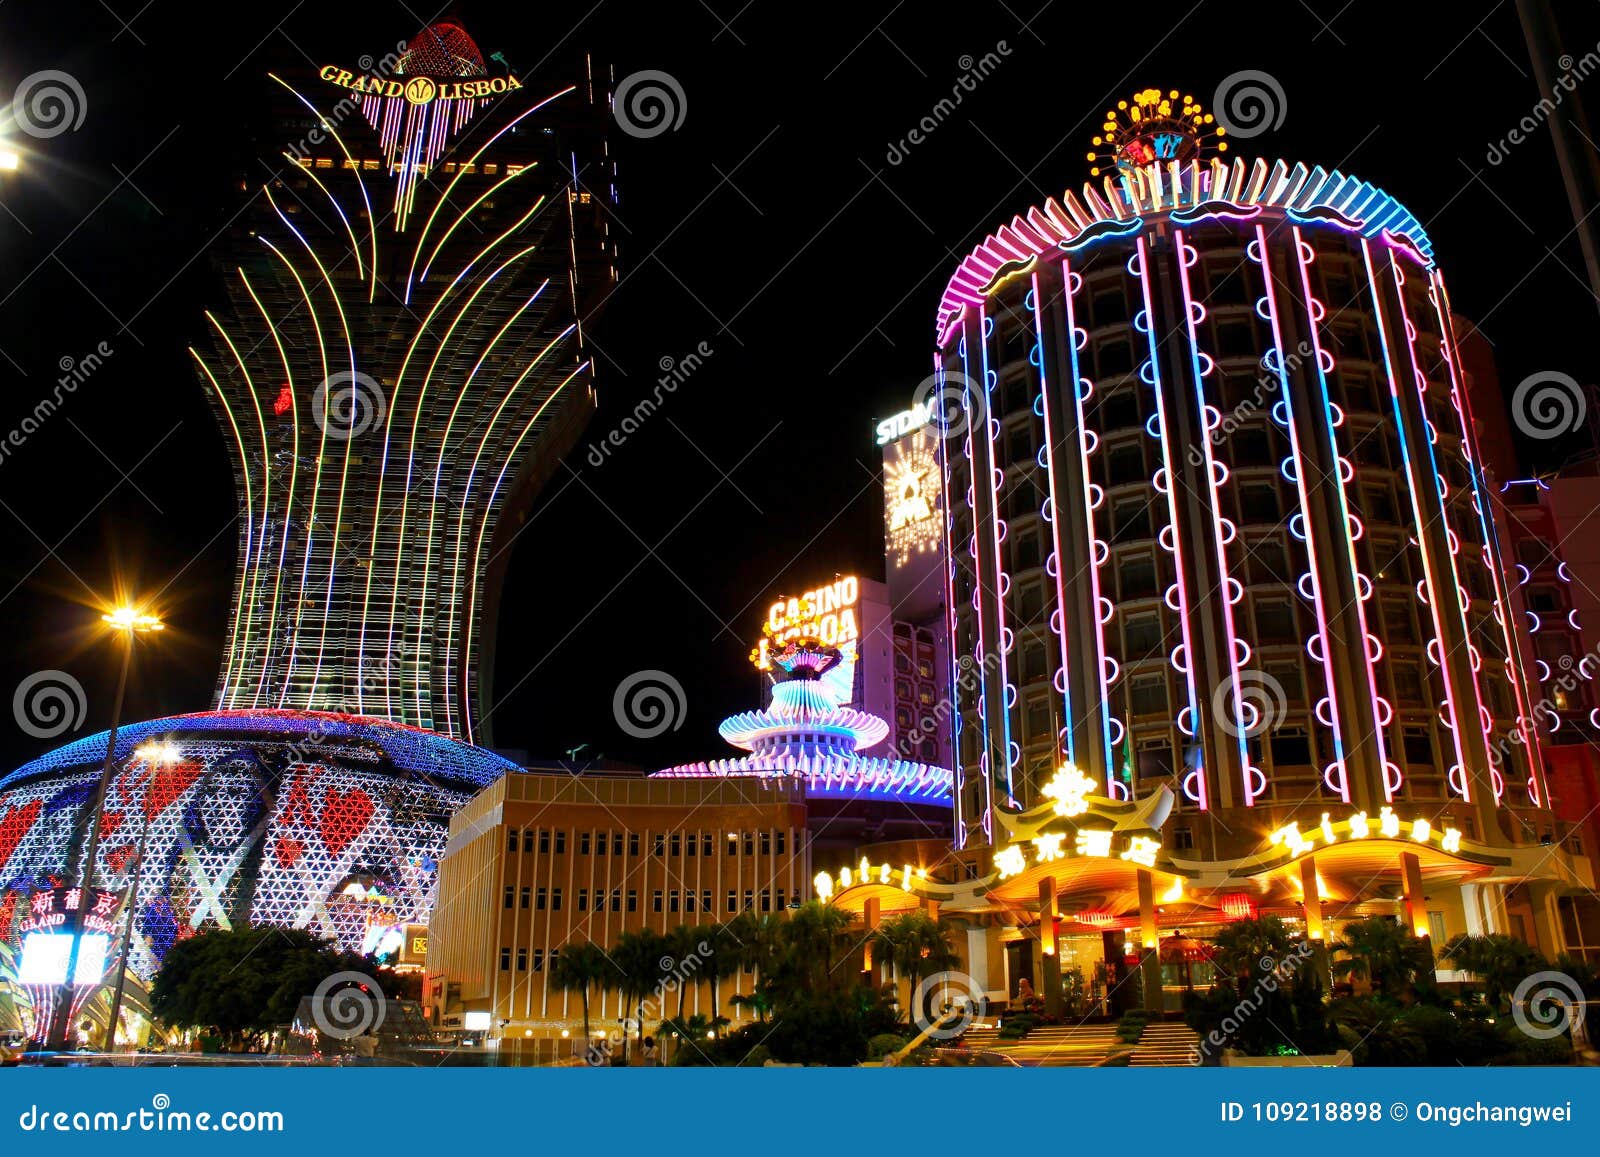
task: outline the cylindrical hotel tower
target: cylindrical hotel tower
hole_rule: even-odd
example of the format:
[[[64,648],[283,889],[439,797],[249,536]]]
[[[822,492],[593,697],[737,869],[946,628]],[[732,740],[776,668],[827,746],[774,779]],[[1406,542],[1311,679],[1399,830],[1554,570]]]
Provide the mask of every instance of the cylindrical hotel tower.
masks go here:
[[[1162,839],[1171,855],[1215,862],[1251,853],[1266,830],[1392,808],[1492,846],[1538,843],[1551,829],[1528,682],[1523,673],[1457,359],[1448,296],[1423,228],[1399,203],[1365,181],[1317,167],[1203,156],[1211,121],[1191,99],[1148,90],[1108,115],[1105,133],[1116,175],[1027,211],[989,236],[958,268],[938,311],[936,373],[945,402],[953,653],[972,658],[958,676],[958,847],[1003,844],[994,817],[1031,808],[1064,762],[1116,801],[1171,787],[1176,802]]]

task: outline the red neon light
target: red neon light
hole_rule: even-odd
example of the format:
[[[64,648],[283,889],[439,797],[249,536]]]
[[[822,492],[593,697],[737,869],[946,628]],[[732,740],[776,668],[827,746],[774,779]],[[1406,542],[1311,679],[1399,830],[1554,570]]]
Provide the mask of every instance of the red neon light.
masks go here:
[[[1231,920],[1255,919],[1258,915],[1258,907],[1254,898],[1244,893],[1233,893],[1220,896],[1219,906],[1225,918]]]
[[[281,416],[293,407],[294,401],[291,386],[285,382],[281,387],[273,406],[275,415]]]

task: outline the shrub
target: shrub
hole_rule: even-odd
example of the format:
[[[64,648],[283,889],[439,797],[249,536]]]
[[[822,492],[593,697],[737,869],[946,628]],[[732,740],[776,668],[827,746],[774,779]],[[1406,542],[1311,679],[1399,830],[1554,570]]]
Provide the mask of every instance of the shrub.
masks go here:
[[[890,1033],[874,1035],[867,1042],[867,1053],[868,1059],[879,1059],[904,1047],[908,1042],[908,1038]]]

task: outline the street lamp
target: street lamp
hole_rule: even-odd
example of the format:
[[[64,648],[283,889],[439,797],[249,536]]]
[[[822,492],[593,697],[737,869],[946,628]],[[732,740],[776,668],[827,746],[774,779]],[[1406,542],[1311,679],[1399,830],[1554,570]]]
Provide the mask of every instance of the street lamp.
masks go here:
[[[134,866],[128,894],[124,904],[124,918],[121,934],[122,946],[119,954],[118,977],[108,1015],[106,1041],[106,1052],[115,1051],[120,1012],[124,998],[136,918],[139,887],[141,882],[144,852],[150,817],[147,809],[142,809],[143,815],[139,837],[134,854]],[[146,762],[151,770],[144,787],[147,796],[158,768],[177,762],[181,755],[181,749],[169,739],[157,742],[148,742],[135,749],[134,756]]]
[[[73,995],[81,943],[84,936],[106,798],[114,767],[117,735],[136,636],[164,630],[164,625],[158,617],[130,605],[121,605],[102,615],[102,619],[114,632],[123,636],[124,649],[113,707],[106,751],[90,818],[88,839],[79,873],[80,900],[74,914],[65,975],[60,986],[46,1047],[55,1053],[65,1051],[72,1018]]]

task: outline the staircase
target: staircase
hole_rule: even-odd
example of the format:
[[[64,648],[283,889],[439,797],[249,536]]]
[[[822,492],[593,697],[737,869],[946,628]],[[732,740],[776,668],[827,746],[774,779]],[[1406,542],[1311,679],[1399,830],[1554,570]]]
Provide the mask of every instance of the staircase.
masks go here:
[[[970,1029],[964,1039],[965,1047],[1003,1053],[1025,1065],[1044,1067],[1087,1067],[1097,1065],[1114,1052],[1128,1048],[1116,1036],[1115,1026],[1110,1024],[1038,1026],[1021,1040],[1000,1040],[995,1029]]]
[[[1154,1021],[1146,1026],[1130,1061],[1131,1067],[1189,1067],[1197,1064],[1199,1039],[1196,1033],[1185,1024],[1178,1021]]]

